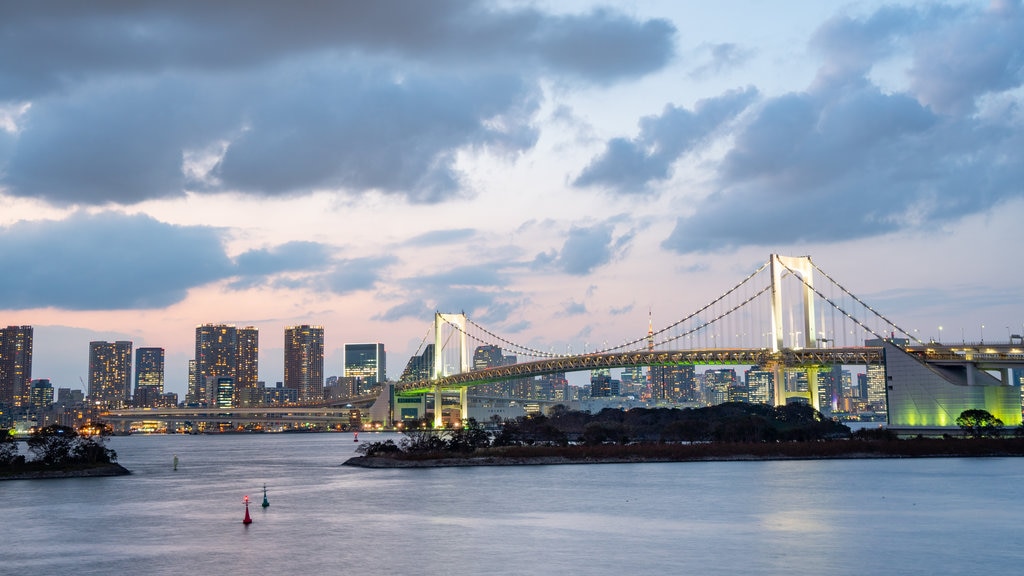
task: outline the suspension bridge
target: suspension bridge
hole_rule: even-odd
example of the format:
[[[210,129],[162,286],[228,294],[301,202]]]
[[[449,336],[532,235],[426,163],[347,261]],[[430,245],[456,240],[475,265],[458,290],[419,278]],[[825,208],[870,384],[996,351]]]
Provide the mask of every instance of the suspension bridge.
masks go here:
[[[774,372],[774,404],[781,405],[800,397],[819,410],[818,368],[835,365],[884,365],[897,354],[907,354],[931,373],[906,378],[910,403],[928,403],[917,388],[932,375],[951,386],[1009,385],[1008,368],[1024,368],[1024,351],[1018,336],[1005,345],[955,347],[919,339],[916,330],[906,330],[859,298],[814,263],[809,256],[792,257],[772,254],[768,260],[736,285],[693,312],[657,330],[649,326],[647,333],[612,347],[576,354],[560,354],[515,342],[471,320],[463,313],[435,313],[432,342],[426,337],[394,391],[399,398],[433,394],[435,406],[441,406],[443,393],[459,393],[462,414],[466,414],[467,388],[501,381],[577,371],[637,367],[695,365],[753,365]],[[1020,424],[1020,398],[1005,391],[994,399],[990,391],[973,392],[960,399],[939,398],[924,411],[939,414],[935,417],[908,416],[911,425],[949,426],[958,404],[976,406],[980,403]],[[506,365],[473,366],[471,352],[481,347],[497,348],[517,362]],[[805,390],[789,390],[785,384],[784,372],[804,371],[808,383]],[[892,376],[887,376],[890,401],[896,391]],[[434,410],[435,425],[443,425],[442,410]],[[992,371],[1003,374],[1000,379],[991,375]]]

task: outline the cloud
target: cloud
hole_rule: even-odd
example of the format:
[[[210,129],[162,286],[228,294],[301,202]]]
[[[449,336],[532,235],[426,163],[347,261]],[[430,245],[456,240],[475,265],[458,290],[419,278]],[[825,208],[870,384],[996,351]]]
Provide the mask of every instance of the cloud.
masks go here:
[[[530,7],[495,8],[484,2],[450,1],[419,5],[392,2],[316,4],[301,10],[264,1],[173,4],[101,3],[84,10],[72,1],[12,4],[0,20],[0,52],[20,57],[0,59],[0,107],[30,102],[16,137],[6,130],[0,141],[0,183],[10,195],[39,198],[61,205],[133,204],[150,199],[226,191],[279,196],[328,189],[350,194],[373,190],[427,204],[471,194],[455,162],[458,151],[479,148],[515,153],[532,147],[538,138],[533,116],[538,109],[541,77],[552,73],[584,83],[607,84],[663,68],[673,54],[675,29],[665,20],[638,20],[611,9],[555,16]],[[197,154],[207,171],[194,174]]]
[[[505,269],[515,265],[502,262],[485,262],[480,264],[461,266],[435,273],[401,279],[397,283],[405,292],[407,301],[391,308],[378,317],[383,320],[393,321],[406,317],[413,317],[428,320],[433,312],[438,311],[450,313],[463,312],[482,322],[493,324],[504,322],[522,303],[518,293],[507,288],[512,283]]]
[[[436,310],[430,308],[423,300],[413,299],[401,303],[389,308],[382,313],[375,315],[372,319],[389,322],[393,322],[408,318],[423,320],[429,318]]]
[[[473,238],[477,233],[476,229],[466,228],[456,229],[436,230],[414,236],[402,242],[402,246],[425,247],[461,243]]]
[[[698,80],[707,78],[718,74],[726,70],[735,68],[748,61],[753,54],[752,50],[743,48],[734,43],[717,43],[702,46],[702,51],[707,53],[708,60],[695,68],[690,72],[690,77]]]
[[[570,301],[563,303],[563,309],[556,314],[556,317],[568,317],[582,315],[588,313],[584,303]]]
[[[972,105],[930,106],[935,94],[921,89],[921,77],[914,76],[905,90],[885,91],[868,78],[875,62],[885,57],[894,37],[918,47],[912,69],[938,79],[943,73],[926,62],[935,20],[945,18],[941,27],[955,37],[982,38],[967,33],[992,18],[989,14],[953,17],[954,13],[883,10],[859,23],[860,31],[848,21],[829,23],[820,30],[814,43],[829,55],[843,48],[860,52],[845,55],[846,63],[828,63],[810,89],[766,99],[749,117],[717,167],[713,193],[695,205],[692,213],[680,217],[663,247],[680,253],[725,251],[748,245],[760,246],[805,242],[836,242],[931,226],[985,211],[1024,193],[1020,183],[1024,177],[1024,119],[1014,111],[1024,106],[1019,94],[1010,98],[1009,114],[974,114]],[[996,83],[987,75],[960,74],[968,86],[957,94],[975,103],[1007,85],[1006,76]],[[1015,87],[1024,82],[1018,74]]]
[[[235,258],[238,274],[243,276],[256,275],[267,275],[287,271],[311,269],[321,267],[331,258],[330,248],[322,243],[303,241],[295,241],[272,247],[250,250],[239,255]]]
[[[340,260],[334,263],[329,272],[316,279],[314,286],[322,283],[324,288],[336,294],[345,294],[357,291],[373,289],[384,276],[386,269],[398,261],[394,256],[374,256]]]
[[[627,248],[633,236],[632,232],[626,233],[613,241],[614,223],[605,222],[583,227],[572,226],[561,249],[556,256],[546,253],[538,254],[531,267],[535,268],[549,264],[553,264],[564,273],[581,276],[589,273],[593,270],[610,262]]]
[[[684,108],[667,105],[660,116],[648,116],[640,120],[641,132],[636,139],[614,138],[607,143],[604,152],[590,162],[573,182],[576,187],[602,186],[623,193],[647,193],[651,183],[667,180],[672,174],[672,164],[709,140],[720,127],[734,118],[750,105],[759,92],[753,88],[729,91],[718,97],[698,101],[692,112]]]
[[[234,266],[225,254],[219,231],[211,227],[177,226],[161,223],[146,216],[127,216],[109,212],[96,215],[77,213],[62,221],[19,222],[0,230],[0,269],[8,271],[0,288],[0,301],[8,309],[53,307],[74,310],[108,310],[162,308],[183,300],[189,289],[222,279],[233,274]]]
[[[549,70],[591,81],[605,81],[650,72],[665,65],[674,52],[675,27],[664,19],[638,21],[620,12],[603,9],[581,14],[550,15],[528,6],[499,9],[483,1],[452,0],[413,5],[396,0],[367,3],[320,3],[285,7],[268,0],[249,2],[229,0],[220,2],[147,3],[101,3],[85,8],[72,1],[18,4],[6,7],[0,27],[0,53],[20,53],[22,58],[0,61],[0,99],[25,98],[74,85],[85,77],[174,70],[218,72],[248,68],[308,54],[325,53],[407,61],[417,67],[510,68],[526,71]]]

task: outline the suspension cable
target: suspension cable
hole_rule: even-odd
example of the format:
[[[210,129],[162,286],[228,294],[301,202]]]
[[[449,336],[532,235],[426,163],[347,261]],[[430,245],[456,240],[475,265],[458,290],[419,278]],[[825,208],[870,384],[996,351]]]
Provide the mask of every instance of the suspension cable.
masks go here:
[[[867,332],[881,339],[885,339],[885,336],[879,334],[849,313],[808,283],[804,278],[796,273],[783,263],[779,263],[792,273],[808,288],[829,304],[837,309]],[[924,343],[889,320],[884,316],[873,309],[847,290],[840,284],[823,272],[812,261],[812,265],[816,269],[837,286],[852,297],[859,303],[891,326],[902,333],[913,339],[920,344]]]

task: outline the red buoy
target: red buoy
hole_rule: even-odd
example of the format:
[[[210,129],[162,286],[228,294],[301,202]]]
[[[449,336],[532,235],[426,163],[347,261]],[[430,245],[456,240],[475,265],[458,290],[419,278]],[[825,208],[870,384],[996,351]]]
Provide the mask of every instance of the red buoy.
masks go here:
[[[252,520],[250,516],[249,509],[249,498],[247,495],[244,497],[245,507],[245,515],[243,520],[243,524],[247,525],[252,523]]]

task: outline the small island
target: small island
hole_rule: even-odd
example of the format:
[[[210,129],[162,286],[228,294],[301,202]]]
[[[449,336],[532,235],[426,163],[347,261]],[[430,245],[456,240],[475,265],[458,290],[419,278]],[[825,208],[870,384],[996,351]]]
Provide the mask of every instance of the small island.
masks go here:
[[[84,435],[69,427],[53,425],[32,432],[26,441],[30,459],[19,453],[19,443],[9,430],[0,429],[0,480],[41,479],[112,476],[127,475],[131,473],[117,462],[117,455],[115,451],[106,447],[104,435]]]
[[[957,420],[963,434],[953,437],[899,439],[886,429],[869,429],[855,432],[806,405],[795,404],[779,407],[742,403],[729,403],[706,408],[690,409],[663,409],[605,410],[595,415],[556,408],[547,416],[526,417],[503,423],[498,430],[489,431],[473,420],[456,429],[432,430],[425,421],[408,427],[399,443],[390,440],[365,444],[358,449],[359,456],[347,460],[344,465],[371,468],[410,468],[433,467],[759,460],[1024,456],[1024,434],[1016,429],[1011,437],[1002,437],[1001,422],[982,411],[967,411]]]

